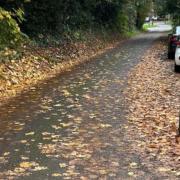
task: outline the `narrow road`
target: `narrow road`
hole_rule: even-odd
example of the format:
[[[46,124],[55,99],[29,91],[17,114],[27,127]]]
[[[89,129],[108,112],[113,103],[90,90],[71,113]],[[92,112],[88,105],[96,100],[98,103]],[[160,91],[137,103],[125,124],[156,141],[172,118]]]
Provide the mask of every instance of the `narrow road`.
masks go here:
[[[123,92],[127,82],[127,76],[130,70],[139,62],[141,58],[152,45],[154,41],[166,34],[161,32],[154,33],[145,33],[127,41],[118,47],[106,53],[87,63],[75,68],[71,71],[31,88],[30,92],[25,92],[20,96],[14,99],[6,105],[0,108],[0,179],[34,179],[80,179],[84,180],[89,179],[127,179],[132,177],[131,167],[138,163],[137,174],[137,179],[157,178],[152,172],[148,172],[137,155],[131,152],[129,143],[123,135],[126,128],[125,110],[126,106],[123,96]]]

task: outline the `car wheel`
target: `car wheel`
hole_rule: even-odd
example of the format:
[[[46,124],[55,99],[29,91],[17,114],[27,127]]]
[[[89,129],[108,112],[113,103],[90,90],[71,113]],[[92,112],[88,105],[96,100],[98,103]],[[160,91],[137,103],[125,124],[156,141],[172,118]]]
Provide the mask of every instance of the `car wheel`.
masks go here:
[[[175,72],[180,72],[180,66],[179,66],[175,64],[174,68]]]
[[[168,52],[168,59],[174,59],[174,54],[170,52]]]

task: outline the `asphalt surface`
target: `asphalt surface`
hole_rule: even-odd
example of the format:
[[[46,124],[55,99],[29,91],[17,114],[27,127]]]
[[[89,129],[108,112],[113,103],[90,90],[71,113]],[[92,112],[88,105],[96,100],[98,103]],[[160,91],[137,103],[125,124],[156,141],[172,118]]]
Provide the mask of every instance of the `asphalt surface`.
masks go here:
[[[153,33],[145,33],[128,40],[114,49],[100,56],[93,59],[89,62],[73,69],[50,80],[33,87],[27,92],[22,93],[19,97],[13,99],[6,105],[0,107],[0,179],[83,179],[151,179],[159,178],[152,172],[148,172],[146,168],[141,164],[141,159],[131,151],[129,141],[127,142],[124,134],[126,123],[125,115],[126,111],[126,106],[123,95],[123,92],[127,84],[127,80],[128,74],[134,66],[140,62],[141,58],[158,38],[167,34],[158,31]],[[136,175],[132,174],[132,167],[138,165]]]
[[[166,32],[167,30],[167,32],[171,30],[172,29],[171,25],[167,24],[169,23],[159,22],[155,22],[153,23],[155,26],[148,29],[149,32],[162,32],[162,31]]]

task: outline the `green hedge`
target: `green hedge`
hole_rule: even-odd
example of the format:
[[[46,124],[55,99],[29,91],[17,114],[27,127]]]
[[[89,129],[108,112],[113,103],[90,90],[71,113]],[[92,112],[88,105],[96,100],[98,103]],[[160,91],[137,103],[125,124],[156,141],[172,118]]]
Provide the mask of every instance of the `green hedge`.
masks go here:
[[[11,48],[19,46],[22,43],[23,39],[23,35],[20,30],[19,26],[15,19],[13,19],[12,15],[13,14],[1,8],[0,9],[0,49],[5,49],[3,48],[9,47]]]
[[[132,31],[136,26],[140,29],[144,21],[144,19],[151,7],[152,0],[101,0],[10,0],[1,0],[2,4],[2,7],[8,11],[12,11],[12,9],[22,7],[25,13],[25,21],[20,25],[22,30],[26,33],[31,36],[38,36],[42,34],[61,35],[69,33],[73,33],[79,31],[83,31],[89,29],[100,29],[103,27],[109,30],[115,30],[122,33],[129,31]]]

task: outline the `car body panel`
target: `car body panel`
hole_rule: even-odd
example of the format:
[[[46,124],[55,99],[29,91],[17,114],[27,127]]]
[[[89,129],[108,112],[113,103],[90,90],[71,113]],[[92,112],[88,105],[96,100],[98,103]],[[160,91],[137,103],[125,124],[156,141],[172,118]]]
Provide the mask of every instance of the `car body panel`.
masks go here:
[[[176,34],[177,36],[180,35],[180,26],[177,26],[176,29]]]
[[[157,16],[153,16],[152,19],[152,20],[157,21],[158,19],[158,17]]]
[[[175,56],[175,64],[178,66],[180,66],[180,47],[179,45],[176,49]]]
[[[180,37],[180,26],[177,26],[175,30],[175,33],[174,34],[170,34],[169,36],[168,47],[168,54],[170,54],[170,55],[174,60],[177,45],[176,42],[179,41]],[[174,40],[172,41],[173,38],[177,38],[177,40]]]

